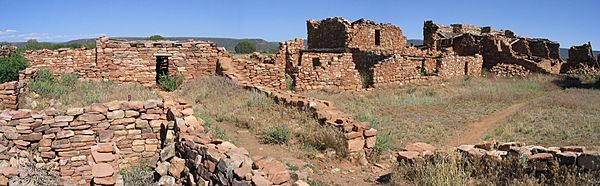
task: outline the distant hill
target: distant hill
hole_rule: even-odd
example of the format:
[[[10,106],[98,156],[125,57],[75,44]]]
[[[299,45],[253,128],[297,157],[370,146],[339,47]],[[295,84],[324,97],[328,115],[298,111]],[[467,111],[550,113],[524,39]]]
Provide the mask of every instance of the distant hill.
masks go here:
[[[171,40],[177,40],[184,41],[189,39],[210,41],[216,43],[220,47],[225,47],[229,52],[234,52],[235,45],[242,41],[248,41],[252,42],[256,44],[257,51],[264,51],[269,52],[267,51],[277,50],[279,46],[279,42],[271,42],[261,39],[245,39],[223,38],[196,37],[165,37],[166,39]],[[94,43],[96,39],[78,39],[61,43],[59,44],[64,44],[79,43],[81,44]],[[132,40],[143,40],[147,37],[113,37],[118,38]],[[13,42],[14,45],[20,48],[24,48],[26,42]]]

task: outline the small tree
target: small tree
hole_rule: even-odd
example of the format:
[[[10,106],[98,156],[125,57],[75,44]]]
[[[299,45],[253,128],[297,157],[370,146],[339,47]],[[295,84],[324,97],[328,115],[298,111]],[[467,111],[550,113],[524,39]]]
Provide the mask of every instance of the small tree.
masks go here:
[[[165,40],[165,38],[159,35],[153,35],[149,37],[148,40],[156,41],[159,40]]]
[[[256,44],[252,42],[246,41],[240,41],[235,47],[235,52],[241,54],[248,54],[256,51]]]
[[[19,53],[14,53],[10,55],[12,56],[6,57],[0,57],[0,83],[1,83],[18,80],[19,72],[29,66],[27,60]]]

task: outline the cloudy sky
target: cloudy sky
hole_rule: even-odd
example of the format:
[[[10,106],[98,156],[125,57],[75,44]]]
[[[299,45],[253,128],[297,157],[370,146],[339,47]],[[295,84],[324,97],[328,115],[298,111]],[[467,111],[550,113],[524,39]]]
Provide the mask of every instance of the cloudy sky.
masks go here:
[[[520,0],[486,1],[456,0],[452,1],[434,0],[429,1],[365,0],[306,0],[302,1],[248,0],[216,0],[194,1],[175,0],[169,1],[147,0],[112,0],[96,1],[62,0],[0,0],[0,41],[25,41],[29,39],[36,39],[42,41],[59,42],[82,38],[93,38],[103,35],[115,37],[136,36],[144,37],[155,34],[166,36],[226,37],[237,38],[261,38],[271,41],[280,41],[298,37],[306,38],[306,20],[338,16],[353,20],[361,18],[371,19],[377,22],[388,22],[400,26],[409,39],[422,39],[423,21],[430,19],[442,24],[465,23],[502,29],[510,29],[519,35],[546,38],[560,42],[563,48],[590,41],[600,47],[600,0],[561,1],[555,0]]]

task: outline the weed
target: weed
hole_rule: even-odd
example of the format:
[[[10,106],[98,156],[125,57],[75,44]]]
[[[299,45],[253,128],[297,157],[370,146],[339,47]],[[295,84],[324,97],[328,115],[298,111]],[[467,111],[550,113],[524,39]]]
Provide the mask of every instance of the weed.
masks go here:
[[[371,84],[373,81],[372,75],[368,73],[365,73],[361,74],[362,87],[364,88],[368,88],[372,85]]]
[[[264,129],[263,134],[260,138],[262,143],[273,144],[286,144],[289,140],[291,138],[291,134],[290,129],[286,126],[281,124],[276,126]]]
[[[432,97],[437,95],[437,92],[433,89],[430,88],[426,89],[424,94],[427,96]]]
[[[388,133],[378,134],[376,137],[376,143],[374,149],[374,150],[377,156],[391,149],[392,145],[392,141],[391,132],[386,132]]]
[[[173,75],[173,76],[165,74],[164,74],[159,77],[158,86],[162,89],[166,91],[171,92],[177,89],[183,83],[183,79],[181,76],[177,75]]]
[[[76,85],[78,80],[78,75],[76,74],[71,73],[69,74],[64,74],[60,76],[60,80],[59,81],[60,85],[68,87],[72,87]]]
[[[328,186],[330,185],[317,180],[309,180],[308,183],[310,186]]]
[[[139,186],[145,186],[152,185],[154,182],[153,177],[154,172],[152,168],[148,167],[146,163],[142,163],[142,165],[137,167],[133,167],[129,169],[121,169],[119,172],[123,179],[124,185]]]
[[[288,165],[288,170],[293,171],[298,171],[299,169],[300,168],[296,165],[290,163],[286,163],[287,167]]]
[[[285,79],[285,83],[287,91],[288,90],[294,90],[294,81],[292,77],[290,75],[286,74]]]
[[[23,166],[19,166],[19,171],[21,176],[15,176],[9,180],[9,185],[24,186],[33,185],[37,185],[52,186],[59,185],[59,176],[58,172],[52,171],[52,167],[39,167],[34,163],[29,163]],[[29,162],[35,162],[32,157]]]

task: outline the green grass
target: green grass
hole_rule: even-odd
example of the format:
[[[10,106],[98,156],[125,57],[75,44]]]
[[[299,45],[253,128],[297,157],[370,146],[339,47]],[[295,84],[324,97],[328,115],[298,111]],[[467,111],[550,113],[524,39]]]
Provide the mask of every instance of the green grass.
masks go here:
[[[162,89],[166,91],[171,92],[175,90],[180,87],[183,82],[183,77],[182,77],[178,75],[161,75],[159,79],[158,86]]]

